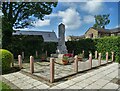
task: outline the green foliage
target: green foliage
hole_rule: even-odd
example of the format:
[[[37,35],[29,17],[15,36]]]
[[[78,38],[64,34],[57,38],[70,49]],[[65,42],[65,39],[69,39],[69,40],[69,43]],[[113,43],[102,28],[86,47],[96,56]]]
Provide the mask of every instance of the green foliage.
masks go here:
[[[115,61],[120,61],[120,37],[114,37],[116,36],[112,37],[106,37],[98,39],[95,40],[96,44],[95,47],[96,45],[96,49],[97,51],[102,53],[102,58],[105,59],[105,55],[107,51],[109,54],[109,58],[111,58],[111,52],[113,51],[115,54]]]
[[[38,51],[38,58],[40,58],[42,54],[45,54],[47,50],[47,54],[49,57],[51,53],[55,53],[57,45],[57,43],[44,43],[43,40],[42,36],[38,36],[28,35],[21,35],[19,36],[13,36],[13,42],[11,48],[10,48],[12,53],[13,53],[15,58],[17,58],[19,54],[20,55],[23,51],[25,53],[25,57],[29,58],[29,56],[33,55],[35,58],[35,52]]]
[[[57,6],[57,2],[2,2],[2,14],[3,12],[2,19],[2,35],[3,33],[2,40],[2,46],[4,49],[13,50],[11,49],[10,49],[12,45],[12,37],[13,27],[16,28],[24,28],[30,26],[32,26],[33,22],[34,24],[37,19],[45,20],[43,19],[45,15],[47,15],[51,14],[53,8]],[[33,18],[34,15],[34,20]],[[32,15],[32,19],[31,17]]]
[[[33,16],[39,19],[43,20],[43,18],[46,14],[47,15],[51,14],[53,7],[56,7],[57,6],[57,2],[3,2],[2,4],[2,8],[3,16],[4,20],[8,22],[5,22],[11,25],[9,26],[13,27],[13,26],[17,28],[21,28],[25,27],[29,25],[35,21],[35,19],[31,19],[30,16]]]
[[[3,82],[0,81],[0,90],[3,91],[14,91],[9,87],[11,86],[9,86]]]
[[[112,37],[108,37],[93,39],[82,39],[78,41],[67,41],[66,44],[68,52],[68,53],[72,53],[74,49],[74,54],[76,55],[82,53],[83,49],[84,51],[84,57],[87,58],[89,57],[89,52],[91,52],[93,56],[94,59],[95,52],[97,49],[97,51],[102,53],[102,58],[105,59],[105,55],[107,51],[109,53],[109,57],[111,60],[111,51],[115,52],[115,60],[118,61],[120,60],[120,37],[116,37],[114,36]],[[39,59],[42,55],[43,53],[44,55],[47,50],[47,55],[50,56],[50,54],[55,53],[57,48],[57,43],[44,43],[42,37],[40,36],[26,36],[20,35],[22,36],[14,36],[14,42],[11,49],[12,49],[11,52],[15,54],[13,55],[17,58],[18,55],[22,53],[23,50],[25,53],[25,57],[28,57],[32,55],[35,56],[35,52],[37,49],[38,53],[39,56],[38,57]]]
[[[94,44],[95,46],[95,44],[93,40],[91,39],[82,39],[78,41],[70,41],[66,42],[66,45],[69,53],[72,53],[73,49],[74,51],[75,56],[76,55],[80,53],[82,53],[83,49],[84,51],[84,57],[86,57],[87,58],[89,54],[88,51],[91,51],[94,55],[95,48]]]
[[[47,50],[48,57],[49,56],[51,55],[49,54],[56,53],[57,47],[57,43],[52,42],[54,43],[51,42],[51,44],[49,41],[48,43],[44,43],[44,50]]]
[[[93,16],[95,17],[95,25],[94,23],[93,27],[98,29],[102,28],[106,28],[104,27],[110,23],[109,16],[111,15],[107,14],[105,15],[97,15]]]
[[[11,64],[13,61],[13,54],[9,51],[4,49],[0,49],[0,54],[2,65],[2,70],[5,71],[9,70],[11,66]]]
[[[83,58],[83,54],[81,53],[77,55],[79,56],[77,57]]]
[[[67,48],[69,53],[72,52],[73,49],[76,56],[77,54],[82,53],[82,50],[84,50],[85,59],[86,58],[88,58],[89,54],[89,52],[91,52],[93,56],[94,59],[95,51],[97,50],[100,54],[100,51],[102,55],[102,59],[105,59],[106,55],[106,52],[110,53],[109,54],[109,59],[111,59],[111,52],[113,51],[115,54],[115,61],[120,62],[120,37],[116,37],[115,36],[111,37],[106,37],[94,39],[82,39],[78,41],[70,41],[66,42]]]
[[[62,60],[67,61],[68,61],[69,56],[68,58],[68,56],[63,56]]]
[[[43,46],[43,41],[42,36],[37,36],[25,35],[22,35],[18,36],[13,36],[13,42],[11,47],[11,51],[14,55],[15,58],[17,58],[19,54],[20,55],[23,51],[25,54],[25,58],[27,56],[28,57],[32,55],[34,56],[36,51],[38,51],[39,54],[42,53],[42,49],[44,45]]]

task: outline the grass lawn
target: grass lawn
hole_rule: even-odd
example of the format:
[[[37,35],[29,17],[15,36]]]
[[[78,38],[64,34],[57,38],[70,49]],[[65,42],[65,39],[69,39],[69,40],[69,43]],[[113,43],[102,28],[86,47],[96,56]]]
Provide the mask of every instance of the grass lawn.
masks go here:
[[[11,86],[9,86],[3,82],[0,81],[0,91],[14,91],[9,87]]]

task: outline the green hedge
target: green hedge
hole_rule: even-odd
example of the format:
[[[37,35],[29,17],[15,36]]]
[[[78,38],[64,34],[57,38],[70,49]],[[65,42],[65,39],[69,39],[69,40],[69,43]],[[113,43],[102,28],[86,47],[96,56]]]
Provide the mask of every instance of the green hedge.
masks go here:
[[[20,53],[21,54],[23,52],[25,53],[25,57],[26,55],[27,57],[35,54],[35,52],[37,49],[39,53],[41,53],[43,44],[43,40],[41,36],[36,36],[26,35],[28,36],[24,35],[19,35],[21,36],[13,36],[12,41],[13,41],[12,44],[11,51],[14,55],[16,59]]]
[[[112,36],[114,37],[107,37],[95,39],[82,39],[78,41],[67,41],[66,44],[67,48],[69,53],[72,53],[74,49],[74,53],[75,55],[83,52],[81,51],[84,50],[85,52],[85,57],[89,58],[88,57],[89,52],[90,50],[93,54],[93,58],[94,57],[94,53],[96,49],[97,51],[102,53],[102,57],[104,60],[105,56],[105,54],[108,50],[109,54],[109,59],[111,56],[111,51],[114,51],[115,53],[115,59],[116,61],[120,61],[120,36],[118,37]],[[35,56],[35,51],[38,50],[39,55],[45,53],[46,49],[48,51],[48,55],[49,57],[51,53],[55,53],[57,48],[57,43],[44,43],[43,38],[42,40],[42,36],[25,36],[21,35],[19,36],[14,36],[13,39],[13,44],[10,50],[14,55],[17,59],[17,57],[23,50],[25,53],[25,57],[29,57],[31,55]]]
[[[115,54],[115,61],[118,61],[116,62],[120,61],[120,37],[114,37],[116,36],[112,37],[107,37],[96,39],[94,40],[96,44],[95,43],[96,49],[97,51],[102,53],[102,58],[105,58],[106,51],[107,52],[109,53],[109,58],[111,58],[111,52],[112,50]]]
[[[66,42],[66,47],[67,45],[68,52],[70,52],[71,53],[74,49],[74,54],[76,55],[82,53],[82,49],[83,51],[84,49],[85,57],[88,57],[89,53],[90,50],[94,55],[95,48],[94,44],[95,45],[93,40],[91,39],[82,39],[78,41],[70,41]]]
[[[83,52],[81,51],[84,50],[85,50],[85,57],[88,57],[89,51],[91,51],[93,55],[93,59],[94,58],[94,54],[96,49],[100,54],[101,51],[102,55],[102,59],[105,59],[106,53],[107,52],[109,53],[109,57],[111,60],[111,52],[113,51],[115,54],[115,61],[120,62],[120,36],[118,37],[112,36],[114,37],[106,37],[95,39],[82,39],[78,41],[70,41],[66,42],[67,47],[69,52],[73,50],[75,51],[75,55]]]
[[[12,45],[10,49],[9,50],[13,53],[15,58],[17,58],[19,54],[21,54],[23,51],[25,53],[25,57],[30,58],[28,57],[32,55],[35,56],[35,53],[37,49],[39,55],[40,55],[44,54],[47,49],[48,55],[49,57],[51,53],[55,53],[57,44],[55,43],[44,43],[42,36],[27,35],[18,35],[20,36],[15,35],[17,36],[13,36],[12,41]]]

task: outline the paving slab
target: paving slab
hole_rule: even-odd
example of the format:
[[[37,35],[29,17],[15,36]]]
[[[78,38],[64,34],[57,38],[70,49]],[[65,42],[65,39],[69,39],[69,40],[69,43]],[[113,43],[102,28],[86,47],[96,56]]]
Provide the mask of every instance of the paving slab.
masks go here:
[[[120,87],[116,84],[112,83],[109,83],[105,85],[102,89],[118,89]]]
[[[20,72],[11,73],[11,74],[2,75],[2,77],[3,77],[7,80],[14,84],[16,86],[21,89],[63,89],[61,90],[68,89],[79,89],[79,91],[85,89],[85,90],[90,89],[95,89],[93,90],[98,89],[100,90],[105,89],[112,89],[116,90],[120,89],[119,87],[120,85],[113,83],[114,82],[110,81],[116,77],[116,78],[120,77],[118,75],[118,63],[114,63],[110,64],[103,66],[98,69],[96,69],[89,71],[88,72],[83,74],[79,73],[80,74],[82,74],[74,78],[69,79],[71,80],[64,81],[54,85],[55,86],[50,86],[38,80],[31,77]],[[56,76],[58,76],[57,74]]]

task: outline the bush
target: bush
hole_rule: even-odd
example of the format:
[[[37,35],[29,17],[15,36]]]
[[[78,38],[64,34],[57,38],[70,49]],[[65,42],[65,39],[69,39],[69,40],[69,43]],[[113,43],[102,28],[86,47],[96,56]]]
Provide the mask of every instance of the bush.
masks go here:
[[[83,49],[84,51],[84,55],[87,59],[88,58],[89,52],[90,50],[94,55],[95,48],[95,44],[93,40],[91,39],[82,39],[78,41],[67,41],[66,43],[67,49],[69,53],[73,53],[71,52],[74,51],[74,55],[76,55],[82,53]]]
[[[2,70],[5,71],[9,70],[11,66],[11,64],[13,60],[13,54],[9,51],[4,49],[0,49],[0,55],[2,63]]]
[[[49,57],[51,55],[49,54],[55,53],[57,48],[57,43],[51,42],[44,42],[43,37],[41,35],[35,36],[37,35],[21,35],[17,36],[19,35],[14,35],[12,39],[12,43],[11,48],[7,49],[10,50],[13,54],[15,59],[17,59],[19,54],[20,55],[21,55],[23,51],[25,55],[25,58],[30,58],[28,57],[32,55],[35,56],[35,53],[37,50],[39,58],[40,56],[41,55],[46,53],[46,50]]]
[[[106,37],[94,39],[82,39],[78,41],[70,41],[66,42],[66,45],[69,52],[69,53],[73,52],[71,51],[74,50],[74,54],[76,55],[82,53],[82,50],[84,50],[85,54],[84,53],[85,57],[86,58],[87,58],[89,53],[89,51],[91,51],[93,55],[93,59],[94,57],[94,52],[97,50],[100,54],[100,51],[102,55],[102,59],[105,59],[106,55],[106,52],[110,53],[109,54],[109,59],[111,59],[111,52],[113,51],[115,54],[115,60],[116,62],[120,62],[120,37],[116,36],[112,36],[110,37]]]
[[[111,52],[113,51],[115,54],[115,61],[118,62],[120,61],[120,37],[117,37],[113,36],[111,37],[105,37],[97,39],[94,40],[96,44],[95,43],[96,49],[97,51],[102,53],[102,58],[105,59],[105,55],[107,51],[109,54],[109,58],[111,58]]]

